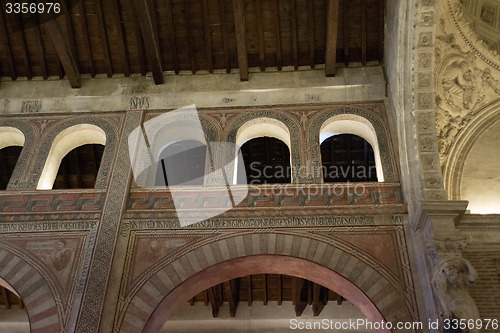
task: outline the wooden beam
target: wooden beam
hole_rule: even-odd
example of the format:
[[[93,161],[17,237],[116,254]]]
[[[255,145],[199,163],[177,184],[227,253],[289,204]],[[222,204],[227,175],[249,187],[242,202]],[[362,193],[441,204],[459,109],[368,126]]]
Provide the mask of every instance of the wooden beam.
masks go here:
[[[77,51],[75,42],[74,37],[73,26],[70,9],[68,8],[67,3],[68,0],[64,0],[62,1],[61,2],[61,6],[64,13],[63,15],[64,17],[66,30],[67,32],[67,38],[70,49],[72,53],[72,54],[77,55]]]
[[[95,77],[96,73],[91,49],[90,42],[87,25],[86,21],[86,17],[85,10],[83,5],[83,1],[77,1],[75,8],[77,16],[80,18],[80,24],[81,22],[84,38],[84,44],[85,42],[84,50],[90,69],[91,77]]]
[[[267,305],[268,299],[267,281],[267,274],[263,274],[263,305]]]
[[[137,14],[134,9],[135,8],[133,0],[127,0],[127,6],[130,11],[130,13],[126,16],[130,16],[130,20],[132,25],[135,36],[136,44],[138,52],[140,70],[142,75],[145,76],[146,74],[146,64],[144,54],[144,48],[141,33],[140,27],[139,26]]]
[[[246,45],[247,41],[246,36],[246,30],[244,6],[244,0],[233,0],[233,10],[235,27],[236,43],[237,47],[238,59],[240,74],[240,81],[248,81],[248,64],[247,49]]]
[[[251,306],[252,304],[252,277],[250,274],[248,277],[247,291],[248,297],[248,306]]]
[[[163,84],[164,80],[159,42],[154,9],[152,1],[148,0],[135,0],[135,3],[142,34],[145,45],[146,51],[149,57],[152,68],[154,81],[156,85]]]
[[[108,77],[112,77],[113,73],[112,65],[110,55],[109,44],[104,19],[101,0],[94,0],[96,11],[97,18],[98,22],[100,39],[102,43],[102,48],[106,65]]]
[[[280,15],[279,0],[274,0],[274,13],[275,17],[274,22],[275,31],[276,51],[276,58],[278,70],[282,70],[282,51],[281,44],[280,19]]]
[[[304,280],[300,278],[294,277],[292,277],[292,302],[294,306],[294,310],[297,317],[301,316],[307,304],[304,300],[303,302],[301,297],[303,285],[304,285]]]
[[[236,287],[235,282],[236,284],[236,280],[232,279],[234,280],[226,281],[225,280],[224,285],[226,293],[226,294],[230,309],[230,315],[231,317],[235,317],[236,312],[238,304],[237,294]]]
[[[328,0],[327,19],[327,27],[325,65],[325,72],[326,76],[334,76],[336,69],[336,60],[337,40],[339,8],[339,0]],[[348,1],[344,1],[343,3],[345,7]],[[346,29],[346,23],[343,28]]]
[[[260,69],[261,71],[265,71],[266,60],[265,57],[265,51],[263,21],[263,17],[261,0],[256,0],[256,13],[257,25],[258,33],[259,51]]]
[[[168,32],[167,36],[169,41],[169,45],[172,51],[172,54],[174,62],[174,68],[175,74],[179,74],[180,70],[179,66],[177,50],[175,37],[175,33],[173,19],[171,1],[169,0],[165,0],[166,9],[167,25]]]
[[[7,57],[8,65],[10,72],[12,80],[13,80],[17,79],[17,75],[16,70],[14,64],[12,51],[9,38],[8,39],[7,30],[3,16],[3,11],[0,11],[0,32],[5,44],[4,44],[7,50]]]
[[[187,34],[186,38],[187,40],[188,48],[188,52],[191,64],[191,68],[192,74],[196,74],[196,64],[194,50],[192,31],[191,21],[191,17],[189,7],[189,1],[183,1],[184,11],[184,17],[185,27]]]
[[[378,1],[378,16],[379,14],[378,23],[378,57],[379,63],[382,63],[383,59],[384,49],[384,25],[385,9],[386,1]]]
[[[40,60],[40,65],[42,72],[42,76],[45,81],[48,77],[47,66],[46,62],[45,53],[41,36],[38,18],[35,15],[36,25],[31,29],[34,36],[34,38],[36,42],[36,45],[37,55]]]
[[[344,59],[344,63],[346,67],[349,65],[349,24],[350,20],[349,15],[349,1],[343,1],[343,24],[344,22],[343,31],[343,39]],[[331,1],[333,0],[328,0]]]
[[[324,287],[323,300],[323,305],[327,305],[327,304],[329,300],[329,289],[325,288]]]
[[[11,20],[11,27],[16,26],[20,28],[20,31],[12,32],[15,39],[17,39],[17,44],[21,46],[21,52],[20,56],[26,69],[25,75],[30,81],[33,77],[33,75],[31,67],[31,63],[28,54],[24,28],[23,21],[19,15],[12,15],[8,18]]]
[[[361,0],[361,45],[362,65],[365,66],[367,62],[367,0]]]
[[[291,18],[290,16],[291,30],[292,43],[293,55],[293,59],[294,69],[297,70],[298,68],[298,45],[297,36],[296,9],[296,5],[295,0],[290,0],[290,12]]]
[[[321,294],[323,288],[322,286],[315,283],[311,283],[313,284],[313,294],[312,299],[313,297],[312,305],[313,315],[315,316],[319,316],[324,307],[324,306],[323,302],[320,302]]]
[[[8,293],[7,289],[3,287],[0,287],[0,288],[2,295],[3,299],[7,309],[10,309],[11,305],[11,304]]]
[[[123,31],[121,15],[121,9],[120,5],[117,0],[105,0],[104,4],[105,3],[108,7],[109,11],[111,20],[110,19],[111,30],[115,33],[116,39],[118,43],[118,50],[120,55],[122,67],[122,71],[125,76],[130,76],[129,62],[127,50],[125,44],[125,37]]]
[[[72,88],[81,88],[81,82],[79,69],[76,61],[75,56],[71,51],[66,38],[63,33],[58,19],[54,19],[43,24],[42,27],[47,32],[50,37],[58,55],[61,63],[67,76]]]
[[[208,67],[209,73],[213,73],[214,68],[213,65],[212,49],[211,38],[211,34],[210,21],[208,11],[208,7],[207,0],[202,0],[203,23],[204,25],[205,44],[206,56],[207,65]]]
[[[218,1],[219,7],[219,15],[221,28],[223,48],[224,50],[224,61],[226,70],[226,74],[231,72],[231,66],[229,56],[229,44],[227,27],[226,16],[225,4],[225,0],[220,0]]]
[[[308,26],[309,44],[309,48],[310,66],[313,70],[315,67],[315,43],[314,37],[315,39],[314,28],[314,1],[310,0],[311,1],[307,1],[308,7]]]
[[[308,305],[312,305],[313,297],[312,292],[313,294],[312,288],[312,284],[314,284],[310,281],[306,281],[307,293],[307,303]]]
[[[214,318],[217,318],[218,317],[219,309],[219,305],[216,294],[215,287],[212,287],[207,290],[208,294],[208,298],[212,308],[212,314]]]
[[[278,284],[277,296],[278,294],[277,304],[280,305],[282,304],[282,276],[280,273],[278,276]]]

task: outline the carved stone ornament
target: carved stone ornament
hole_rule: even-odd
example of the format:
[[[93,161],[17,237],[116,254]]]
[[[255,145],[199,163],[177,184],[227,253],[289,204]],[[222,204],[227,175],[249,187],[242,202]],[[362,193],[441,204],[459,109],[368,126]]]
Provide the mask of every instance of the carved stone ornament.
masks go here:
[[[466,247],[465,238],[446,238],[443,240],[436,240],[428,246],[428,252],[434,264],[432,280],[432,286],[440,304],[442,311],[440,316],[444,319],[463,319],[467,320],[471,319],[475,320],[480,318],[478,309],[474,301],[468,291],[468,285],[474,282],[478,275],[470,262],[461,256],[461,251]],[[478,332],[478,330],[472,329],[466,329],[462,332]]]

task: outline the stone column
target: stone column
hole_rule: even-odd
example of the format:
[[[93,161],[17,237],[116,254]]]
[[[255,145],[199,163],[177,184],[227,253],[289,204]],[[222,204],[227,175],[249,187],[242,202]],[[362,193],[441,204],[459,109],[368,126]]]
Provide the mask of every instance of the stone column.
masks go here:
[[[474,282],[477,276],[476,272],[468,260],[462,257],[462,252],[466,246],[465,238],[461,237],[456,226],[464,215],[468,201],[430,201],[422,200],[412,221],[411,226],[416,237],[420,238],[419,251],[424,255],[417,259],[418,273],[424,293],[424,299],[427,318],[433,322],[439,320],[439,331],[443,331],[443,323],[445,319],[479,319],[479,314],[476,304],[468,292],[467,288],[469,283]],[[462,332],[477,332],[474,330],[466,330]]]

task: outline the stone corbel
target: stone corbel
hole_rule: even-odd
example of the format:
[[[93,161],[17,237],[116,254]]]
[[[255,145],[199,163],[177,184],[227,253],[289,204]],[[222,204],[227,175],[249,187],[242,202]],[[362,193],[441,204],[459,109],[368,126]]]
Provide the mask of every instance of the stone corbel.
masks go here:
[[[418,231],[431,232],[426,239],[429,240],[436,237],[453,236],[459,231],[455,228],[458,224],[464,215],[469,202],[467,201],[425,200],[421,200],[419,204],[415,215],[410,224],[413,231]]]

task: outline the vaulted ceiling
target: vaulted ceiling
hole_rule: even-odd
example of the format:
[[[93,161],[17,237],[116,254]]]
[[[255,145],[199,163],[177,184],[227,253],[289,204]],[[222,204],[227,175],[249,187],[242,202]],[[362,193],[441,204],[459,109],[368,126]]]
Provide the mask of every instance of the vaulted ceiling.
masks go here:
[[[263,71],[275,68],[307,66],[313,68],[318,64],[325,65],[326,75],[334,75],[336,63],[364,65],[372,61],[382,61],[383,52],[385,0],[155,0],[67,0],[62,9],[63,15],[44,23],[44,17],[30,14],[6,14],[4,10],[0,16],[0,75],[16,79],[20,77],[41,77],[46,79],[50,76],[67,77],[73,87],[80,87],[80,74],[105,74],[109,76],[153,73],[155,83],[162,84],[164,71],[176,73],[187,71],[194,73],[239,70],[241,80],[247,80],[250,67]]]

